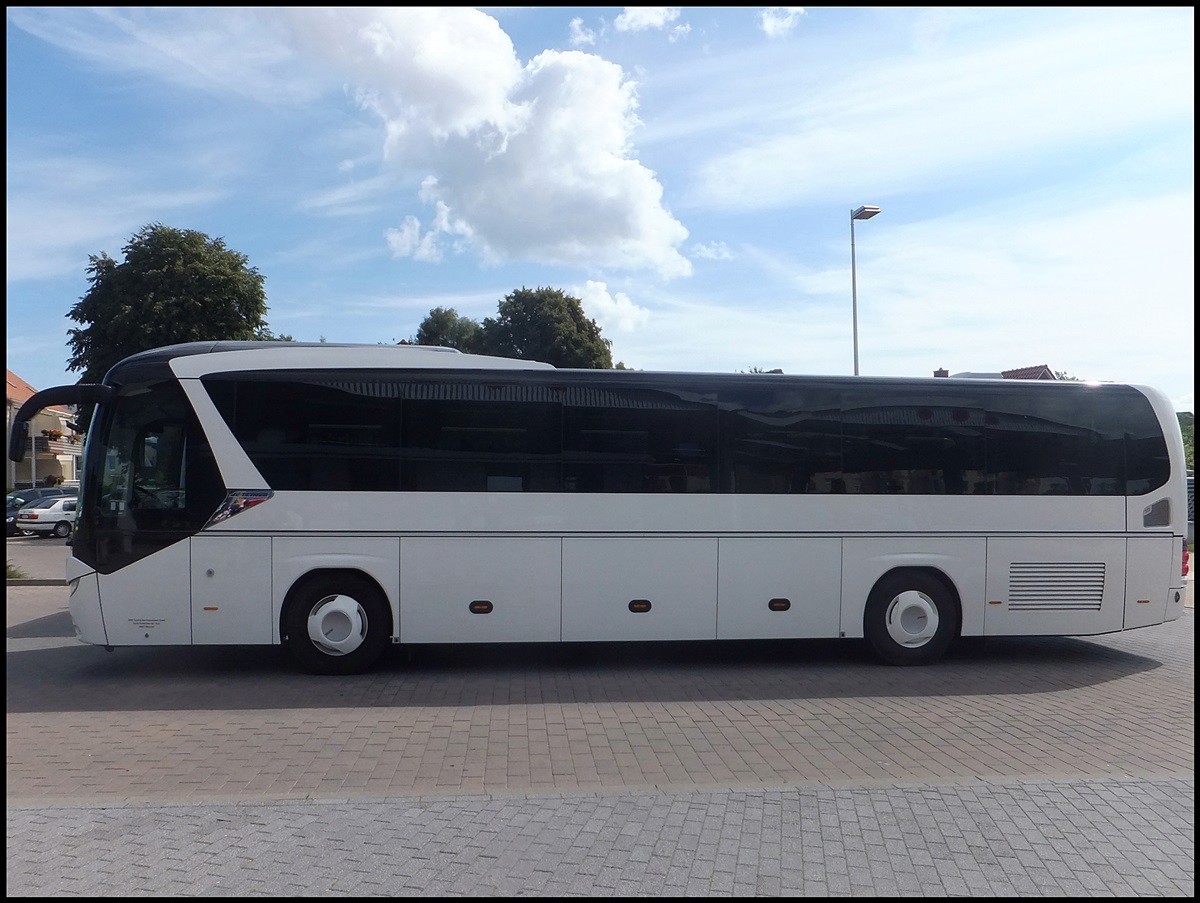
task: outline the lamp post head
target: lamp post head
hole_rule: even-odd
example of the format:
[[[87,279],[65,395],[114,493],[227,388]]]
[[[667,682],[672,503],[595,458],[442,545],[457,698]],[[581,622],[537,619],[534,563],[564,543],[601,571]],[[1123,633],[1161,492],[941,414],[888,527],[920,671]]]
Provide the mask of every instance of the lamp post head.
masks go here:
[[[864,205],[852,211],[851,216],[851,220],[865,220],[873,217],[881,212],[878,206]]]

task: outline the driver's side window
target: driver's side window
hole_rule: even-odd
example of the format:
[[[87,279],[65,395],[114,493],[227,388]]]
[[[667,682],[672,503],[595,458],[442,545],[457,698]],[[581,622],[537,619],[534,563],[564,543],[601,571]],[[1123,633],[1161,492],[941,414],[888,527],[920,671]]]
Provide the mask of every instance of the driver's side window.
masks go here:
[[[182,508],[184,504],[184,492],[183,469],[184,429],[182,424],[171,423],[163,425],[157,425],[140,437],[134,458],[131,507],[141,510],[169,510]]]

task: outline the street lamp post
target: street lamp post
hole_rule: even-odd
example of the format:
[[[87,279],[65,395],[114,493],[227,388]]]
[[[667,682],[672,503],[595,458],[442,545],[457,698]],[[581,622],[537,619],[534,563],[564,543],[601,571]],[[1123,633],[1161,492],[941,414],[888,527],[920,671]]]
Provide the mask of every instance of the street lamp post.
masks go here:
[[[852,264],[852,303],[854,375],[859,375],[858,315],[857,307],[856,274],[854,224],[855,220],[867,220],[880,213],[880,208],[876,206],[861,206],[851,211],[850,217]]]

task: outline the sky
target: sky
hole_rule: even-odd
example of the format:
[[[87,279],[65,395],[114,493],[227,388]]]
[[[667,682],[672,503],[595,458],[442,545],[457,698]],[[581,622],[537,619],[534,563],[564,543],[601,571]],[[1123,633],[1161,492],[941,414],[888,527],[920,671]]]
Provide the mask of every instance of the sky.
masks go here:
[[[612,344],[613,360],[639,370],[853,374],[856,299],[861,374],[930,377],[936,371],[986,373],[1042,365],[1071,377],[1148,384],[1164,391],[1179,411],[1194,411],[1194,8],[449,7],[443,8],[7,8],[7,367],[38,389],[70,382],[67,314],[87,290],[90,257],[105,254],[119,262],[132,236],[151,223],[202,232],[240,253],[264,276],[270,329],[302,341],[389,343],[412,338],[429,310],[443,306],[480,322],[517,288],[554,288],[578,298]],[[852,209],[878,205],[880,215],[851,224]]]

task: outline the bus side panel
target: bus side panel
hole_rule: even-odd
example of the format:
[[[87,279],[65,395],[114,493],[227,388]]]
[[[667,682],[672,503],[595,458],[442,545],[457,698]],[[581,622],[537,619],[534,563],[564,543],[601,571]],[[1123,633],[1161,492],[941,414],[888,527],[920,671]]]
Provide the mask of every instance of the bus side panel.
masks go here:
[[[1177,591],[1172,586],[1171,574],[1172,568],[1178,573],[1180,552],[1176,537],[1171,535],[1132,537],[1127,540],[1128,549],[1125,597],[1124,629],[1163,623],[1176,607],[1173,600]]]
[[[994,636],[1051,635],[1074,636],[1092,635],[1122,630],[1124,619],[1126,538],[1122,537],[1027,537],[988,539],[986,635]]]
[[[885,573],[900,568],[924,568],[939,571],[951,581],[959,596],[962,616],[960,634],[964,636],[979,636],[984,631],[983,593],[985,582],[986,540],[981,537],[913,537],[894,535],[889,537],[848,538],[843,542],[841,613],[841,629],[845,637],[863,638],[863,621],[866,602],[874,586]]]
[[[203,533],[192,538],[191,569],[193,642],[197,644],[264,645],[273,643],[272,614],[268,601],[271,597],[271,541],[270,537],[225,535],[217,533]]]
[[[109,646],[188,645],[192,643],[190,582],[186,577],[190,572],[190,541],[179,541],[110,574],[99,574],[98,579],[100,600]]]
[[[399,539],[392,537],[362,537],[311,536],[303,538],[277,537],[273,540],[270,570],[272,577],[272,598],[271,613],[272,643],[281,642],[279,627],[283,603],[293,585],[306,574],[321,570],[348,570],[361,571],[375,581],[387,597],[392,616],[393,639],[398,635],[400,590]]]
[[[717,595],[717,540],[713,538],[564,538],[562,545],[562,639],[568,641],[680,640],[714,639],[716,635]]]
[[[838,601],[840,597],[842,540],[835,538],[790,539],[778,538],[721,538],[719,542],[717,632],[718,639],[793,638],[833,638],[839,635]]]
[[[407,643],[464,642],[558,642],[561,637],[561,540],[557,538],[403,538],[400,543],[401,639]]]

